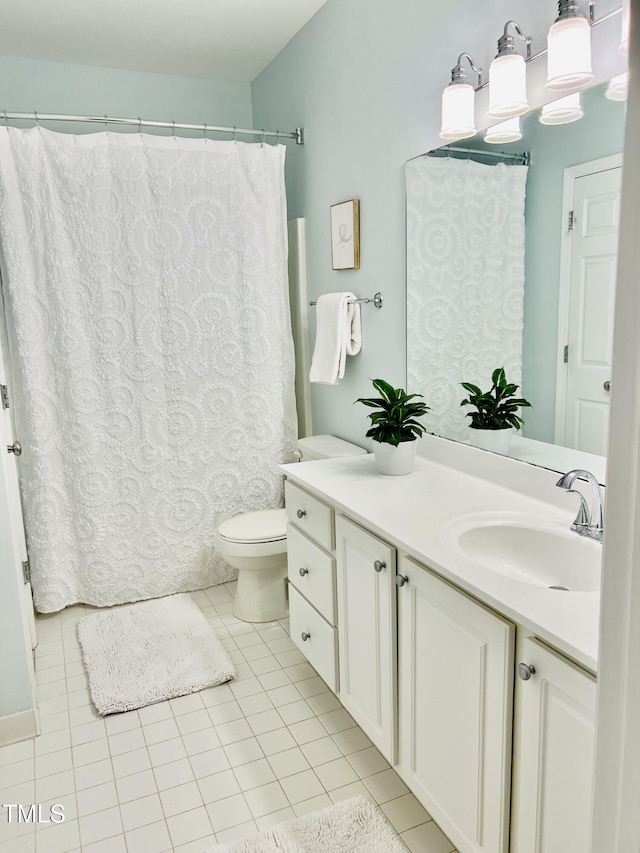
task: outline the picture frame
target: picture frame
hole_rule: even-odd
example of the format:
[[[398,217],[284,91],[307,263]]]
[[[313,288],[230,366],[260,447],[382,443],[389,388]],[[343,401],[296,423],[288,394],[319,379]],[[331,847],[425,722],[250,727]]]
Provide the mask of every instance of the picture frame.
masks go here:
[[[359,218],[359,200],[355,198],[339,203],[330,206],[331,238],[332,270],[360,269]]]

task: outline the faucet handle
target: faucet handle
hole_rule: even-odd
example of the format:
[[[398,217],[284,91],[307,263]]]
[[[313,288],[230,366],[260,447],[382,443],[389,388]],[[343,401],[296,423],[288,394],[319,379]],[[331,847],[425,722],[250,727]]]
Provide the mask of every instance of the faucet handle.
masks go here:
[[[579,491],[572,489],[568,489],[567,492],[578,495],[580,502],[580,506],[576,517],[570,528],[576,531],[582,535],[585,535],[591,524],[591,517],[589,508],[583,495]]]

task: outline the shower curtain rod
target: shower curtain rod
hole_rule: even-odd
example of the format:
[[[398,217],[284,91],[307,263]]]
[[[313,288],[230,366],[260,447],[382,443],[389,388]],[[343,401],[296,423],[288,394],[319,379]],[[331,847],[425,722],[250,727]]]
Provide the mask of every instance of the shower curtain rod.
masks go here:
[[[40,121],[90,123],[103,124],[106,129],[110,125],[135,126],[142,132],[142,128],[162,128],[175,130],[186,130],[201,131],[206,136],[207,132],[235,134],[260,136],[263,140],[267,137],[276,137],[276,139],[293,139],[299,145],[304,145],[304,128],[298,127],[292,132],[287,132],[250,129],[237,127],[223,127],[214,125],[145,120],[141,119],[84,115],[72,115],[49,113],[41,113],[34,111],[26,113],[4,111],[0,112],[0,119],[4,118],[8,126],[8,121],[34,121],[38,126]]]
[[[481,149],[475,149],[467,147],[444,147],[439,149],[432,149],[427,152],[427,156],[448,156],[456,153],[508,160],[510,159],[525,165],[530,165],[530,156],[529,152],[517,153],[498,152]]]

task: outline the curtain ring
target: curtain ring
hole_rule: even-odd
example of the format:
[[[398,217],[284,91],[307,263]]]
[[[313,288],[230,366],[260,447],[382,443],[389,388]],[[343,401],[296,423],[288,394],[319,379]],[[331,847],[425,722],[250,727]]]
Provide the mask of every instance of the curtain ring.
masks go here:
[[[36,126],[39,130],[40,125],[39,124],[39,120],[37,112],[34,109],[34,114],[36,125]]]
[[[235,124],[233,127],[233,138],[234,142],[237,142],[237,130]]]
[[[205,142],[209,141],[207,139],[206,133],[207,135],[207,127],[206,122],[203,127],[203,137]]]
[[[104,120],[105,128],[105,132],[108,133],[108,127],[107,114],[104,114]]]
[[[263,128],[262,131],[262,138],[261,145],[263,148],[265,144],[266,132]]]
[[[142,135],[142,121],[140,117],[138,117],[138,126],[139,134]]]
[[[276,133],[276,145],[279,145],[279,131],[277,128]]]
[[[3,110],[3,114],[5,122],[5,126],[7,127],[9,126],[8,122],[8,118],[6,110]]]
[[[172,132],[174,140],[176,140],[176,130],[175,121],[172,121],[172,128],[173,128]]]

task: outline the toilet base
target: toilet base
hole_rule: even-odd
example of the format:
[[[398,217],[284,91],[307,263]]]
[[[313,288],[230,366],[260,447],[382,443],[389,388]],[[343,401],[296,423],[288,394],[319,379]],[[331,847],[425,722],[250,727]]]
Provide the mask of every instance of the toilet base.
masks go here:
[[[281,559],[275,567],[265,567],[264,562],[256,569],[239,569],[238,577],[233,609],[233,615],[242,621],[251,622],[268,622],[275,621],[288,617],[288,604],[286,592],[286,583],[287,571],[286,554]]]

